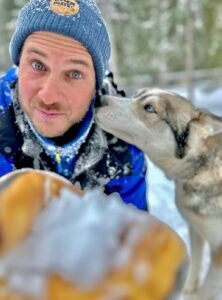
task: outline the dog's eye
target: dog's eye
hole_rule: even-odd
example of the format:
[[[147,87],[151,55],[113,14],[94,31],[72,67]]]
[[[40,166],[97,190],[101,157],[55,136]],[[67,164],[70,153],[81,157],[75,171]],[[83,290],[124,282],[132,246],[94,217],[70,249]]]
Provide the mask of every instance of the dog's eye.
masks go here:
[[[152,113],[156,113],[155,107],[151,104],[148,104],[144,106],[144,110],[147,112]]]

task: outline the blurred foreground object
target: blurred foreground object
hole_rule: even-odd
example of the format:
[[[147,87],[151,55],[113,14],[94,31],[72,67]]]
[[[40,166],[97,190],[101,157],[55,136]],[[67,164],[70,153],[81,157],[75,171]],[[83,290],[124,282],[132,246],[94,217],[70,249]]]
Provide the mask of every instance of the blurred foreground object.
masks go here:
[[[178,295],[183,283],[184,273],[186,269],[186,256],[185,245],[177,234],[166,225],[146,213],[123,203],[117,195],[106,196],[99,190],[92,190],[84,193],[61,177],[49,172],[30,170],[20,170],[5,176],[0,182],[0,249],[1,253],[0,260],[1,279],[0,284],[0,300],[9,300],[18,299],[23,300],[41,299],[46,300],[100,300],[104,299],[121,300],[157,300],[172,299]]]

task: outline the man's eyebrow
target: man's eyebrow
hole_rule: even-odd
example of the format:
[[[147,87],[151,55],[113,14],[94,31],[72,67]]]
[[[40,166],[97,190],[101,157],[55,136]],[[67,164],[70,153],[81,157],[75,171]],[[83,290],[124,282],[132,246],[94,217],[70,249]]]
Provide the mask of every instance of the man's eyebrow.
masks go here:
[[[90,68],[90,65],[86,60],[82,59],[70,59],[65,62],[68,63],[69,63],[77,65],[82,65],[88,68]],[[41,56],[45,58],[49,57],[48,56],[48,55],[40,50],[33,48],[28,48],[27,51],[29,53],[33,53]]]
[[[45,58],[47,58],[47,54],[46,54],[40,50],[33,48],[28,48],[27,51],[28,53],[32,53],[37,54]]]
[[[71,59],[66,61],[68,62],[66,63],[71,63],[77,65],[75,64],[79,65],[82,65],[88,68],[90,68],[90,67],[89,63],[85,60],[79,59]]]

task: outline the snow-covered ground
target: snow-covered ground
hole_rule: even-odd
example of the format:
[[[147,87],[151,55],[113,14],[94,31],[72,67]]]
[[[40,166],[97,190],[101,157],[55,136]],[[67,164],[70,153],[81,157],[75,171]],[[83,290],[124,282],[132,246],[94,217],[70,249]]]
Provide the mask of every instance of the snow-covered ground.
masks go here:
[[[188,244],[188,232],[186,223],[178,211],[175,205],[174,196],[174,188],[175,190],[174,182],[166,178],[162,171],[158,168],[148,159],[148,179],[149,193],[148,197],[149,201],[150,213],[156,216],[161,220],[168,224],[182,237],[184,241]]]

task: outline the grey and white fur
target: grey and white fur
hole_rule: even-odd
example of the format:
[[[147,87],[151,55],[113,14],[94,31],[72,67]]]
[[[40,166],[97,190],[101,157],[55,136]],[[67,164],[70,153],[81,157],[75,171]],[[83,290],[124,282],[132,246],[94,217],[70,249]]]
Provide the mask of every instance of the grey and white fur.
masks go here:
[[[177,94],[159,89],[141,89],[132,99],[106,96],[102,99],[105,104],[96,110],[96,121],[103,129],[130,143],[135,145],[145,152],[152,161],[165,172],[166,176],[175,181],[176,191],[176,203],[179,210],[186,220],[189,226],[191,246],[190,264],[186,283],[183,291],[191,296],[187,299],[216,300],[222,299],[222,119],[207,112],[193,106],[191,102]],[[203,250],[205,241],[210,247],[210,266],[204,282],[200,283],[201,267],[203,260]]]

